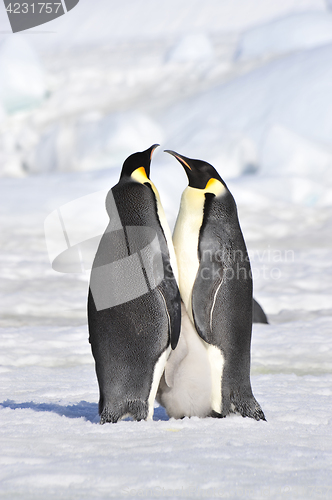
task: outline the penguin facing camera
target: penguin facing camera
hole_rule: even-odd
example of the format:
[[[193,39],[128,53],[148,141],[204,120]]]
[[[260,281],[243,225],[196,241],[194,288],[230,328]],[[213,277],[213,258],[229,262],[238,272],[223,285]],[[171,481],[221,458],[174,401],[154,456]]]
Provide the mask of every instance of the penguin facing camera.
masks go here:
[[[158,393],[158,400],[164,404],[169,415],[179,417],[189,415],[224,417],[232,413],[238,413],[245,417],[265,420],[264,414],[252,391],[250,379],[250,355],[253,301],[252,294],[252,281],[249,257],[239,223],[236,204],[232,195],[214,167],[207,162],[188,158],[172,151],[166,151],[178,160],[186,172],[189,184],[182,195],[180,208],[173,235],[173,241],[178,265],[180,294],[190,320],[195,329],[197,338],[205,348],[204,359],[200,348],[191,353],[189,338],[193,333],[189,324],[183,326],[184,340],[180,339],[181,352],[173,351],[170,357]],[[204,397],[201,404],[194,404],[188,412],[188,401],[194,401],[196,395],[208,385],[202,378],[200,387],[190,382],[198,364],[204,369],[207,357],[210,368],[211,386],[209,390],[209,405]],[[177,376],[180,372],[179,387],[177,387]],[[186,358],[190,354],[190,363]]]

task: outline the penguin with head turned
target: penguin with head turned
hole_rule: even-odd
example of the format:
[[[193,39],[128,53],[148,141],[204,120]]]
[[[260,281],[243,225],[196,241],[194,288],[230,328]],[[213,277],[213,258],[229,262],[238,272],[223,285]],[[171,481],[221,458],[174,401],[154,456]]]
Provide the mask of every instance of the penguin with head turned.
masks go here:
[[[188,158],[172,151],[166,151],[175,157],[185,169],[189,183],[182,195],[180,208],[173,235],[173,241],[178,265],[180,294],[189,317],[205,347],[210,368],[211,388],[208,387],[210,404],[204,401],[204,408],[196,404],[192,413],[223,417],[231,413],[238,413],[245,417],[265,420],[264,414],[259,404],[253,396],[250,379],[250,355],[253,299],[252,294],[252,279],[248,254],[238,219],[236,204],[232,195],[214,167],[207,162]],[[173,400],[167,383],[160,387],[160,400],[166,401],[166,409],[169,414],[181,414],[181,402],[184,398],[176,388],[176,377],[173,378]],[[196,365],[206,363],[202,354],[187,367],[187,378],[191,377]],[[173,372],[179,370],[184,362],[175,350],[170,359],[174,363]],[[190,396],[194,402],[196,393],[192,390]],[[182,386],[185,394],[186,385],[183,381]],[[182,381],[186,377],[182,369]],[[186,328],[182,331],[186,337]],[[182,416],[187,416],[184,409]],[[206,385],[203,380],[201,387]]]
[[[89,337],[94,358],[100,393],[99,408],[101,423],[117,421],[127,416],[137,420],[152,418],[154,401],[159,382],[171,349],[176,347],[180,331],[181,315],[180,295],[175,277],[177,271],[176,262],[171,236],[157,190],[150,179],[150,164],[152,154],[157,144],[144,151],[128,156],[123,165],[119,182],[109,192],[106,199],[106,207],[111,221],[101,239],[92,267],[88,299],[88,315]]]

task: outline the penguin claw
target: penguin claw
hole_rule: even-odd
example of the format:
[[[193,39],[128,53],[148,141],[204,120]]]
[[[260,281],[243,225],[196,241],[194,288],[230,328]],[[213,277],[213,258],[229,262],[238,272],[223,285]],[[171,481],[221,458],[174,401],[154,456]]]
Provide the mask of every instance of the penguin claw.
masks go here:
[[[212,410],[210,414],[208,416],[212,418],[225,418],[225,415],[222,414],[214,410]]]
[[[263,412],[259,404],[254,397],[251,400],[243,402],[241,401],[237,402],[233,402],[234,408],[234,413],[238,413],[242,415],[243,418],[247,417],[252,418],[258,421],[260,420],[267,421]]]
[[[267,421],[265,415],[256,399],[252,397],[252,399],[245,401],[232,401],[228,409],[221,413],[214,410],[212,410],[208,416],[214,418],[224,418],[231,414],[240,414],[243,418],[248,417],[258,421],[260,420]]]
[[[100,416],[100,425],[104,425],[106,423],[117,423],[120,418],[120,416],[116,415],[110,411],[106,408],[107,409],[104,409]]]
[[[127,416],[131,416],[136,421],[146,420],[148,416],[148,404],[146,401],[136,400],[129,400],[123,405],[116,409],[114,407],[113,409],[108,406],[105,406],[100,415],[100,424],[102,425],[106,423],[117,423],[121,419]]]

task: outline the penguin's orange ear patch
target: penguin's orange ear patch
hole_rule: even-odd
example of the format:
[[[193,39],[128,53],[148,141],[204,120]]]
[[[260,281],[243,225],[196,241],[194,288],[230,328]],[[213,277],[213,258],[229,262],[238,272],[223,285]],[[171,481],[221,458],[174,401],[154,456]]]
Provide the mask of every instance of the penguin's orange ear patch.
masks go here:
[[[220,183],[217,179],[211,178],[210,178],[205,187],[206,190],[212,189],[212,190],[220,184]]]
[[[139,167],[136,171],[141,175],[147,178],[147,176],[145,168],[142,166],[143,167]]]
[[[205,191],[207,191],[216,195],[217,196],[221,195],[222,193],[226,191],[226,189],[222,183],[217,179],[213,178],[210,178],[205,187]]]
[[[147,176],[145,168],[142,166],[133,171],[131,175],[132,179],[133,179],[138,182],[142,183],[142,184],[146,182],[150,182],[148,176]]]

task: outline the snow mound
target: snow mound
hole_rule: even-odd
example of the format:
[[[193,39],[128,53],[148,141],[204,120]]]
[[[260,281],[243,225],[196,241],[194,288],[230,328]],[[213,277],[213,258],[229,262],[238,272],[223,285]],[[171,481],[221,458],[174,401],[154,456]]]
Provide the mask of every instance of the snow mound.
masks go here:
[[[213,46],[208,36],[202,34],[191,34],[183,36],[180,40],[170,51],[167,56],[167,62],[205,62],[212,61],[215,55]]]
[[[0,124],[5,118],[6,114],[4,109],[0,101]]]
[[[242,36],[236,52],[236,58],[242,60],[254,58],[259,58],[304,49],[312,48],[332,42],[332,14],[321,12],[306,12],[293,15],[273,21],[246,31]]]
[[[308,177],[315,179],[327,179],[332,168],[332,148],[323,147],[313,142],[306,139],[282,126],[277,125],[270,128],[262,149],[262,164],[261,173],[269,175],[298,175]]]
[[[29,108],[39,104],[43,99],[45,95],[46,89],[43,68],[34,50],[23,37],[19,35],[9,36],[0,44],[0,100],[7,112],[14,112],[23,109]]]
[[[160,120],[166,134],[168,144],[172,145],[172,149],[191,157],[199,157],[213,164],[220,172],[221,176],[228,177],[230,173],[228,165],[238,146],[233,143],[233,147],[227,147],[230,143],[230,137],[244,137],[247,144],[251,143],[250,154],[238,155],[238,164],[233,169],[233,176],[248,171],[248,165],[256,165],[255,155],[259,160],[265,174],[272,167],[275,174],[280,167],[283,174],[291,175],[312,176],[319,169],[319,177],[325,202],[331,204],[330,194],[325,191],[332,182],[330,171],[330,152],[332,148],[332,95],[330,90],[332,85],[332,69],[330,63],[332,56],[332,44],[322,47],[298,54],[294,54],[268,64],[228,83],[220,85],[211,91],[202,93],[175,105],[163,113]],[[277,158],[273,160],[274,148],[278,148]],[[280,132],[280,126],[288,131]],[[300,151],[304,147],[304,154]]]
[[[94,170],[122,165],[124,159],[135,151],[144,150],[152,144],[162,140],[162,133],[160,127],[147,115],[137,112],[118,112],[103,117],[96,113],[89,113],[71,120],[53,125],[42,135],[27,166],[27,170],[32,173],[59,171]]]
[[[100,240],[109,222],[109,218],[105,208],[105,201],[108,189],[84,196],[63,205],[51,213],[45,220],[44,224],[46,243],[51,264],[54,270],[65,273],[82,273],[92,268],[92,263],[97,251]]]
[[[308,140],[281,126],[272,126],[268,132],[262,149],[261,164],[261,174],[273,178],[274,189],[278,198],[308,206],[317,205],[325,206],[332,205],[332,179],[330,174],[332,167],[332,148],[324,147],[317,143]]]
[[[45,29],[54,31],[43,37],[42,44],[39,36],[31,37],[31,41],[39,51],[44,52],[50,49],[66,49],[73,46],[84,46],[109,43],[110,41],[152,39],[166,38],[171,39],[197,31],[208,31],[212,33],[239,31],[289,13],[312,9],[325,11],[325,0],[254,0],[239,0],[225,1],[207,0],[200,2],[189,0],[170,0],[158,3],[153,0],[129,0],[122,2],[115,0],[96,0],[91,8],[91,2],[81,1],[69,13],[54,20]],[[10,26],[6,15],[1,15],[0,20],[0,30],[8,30]]]

